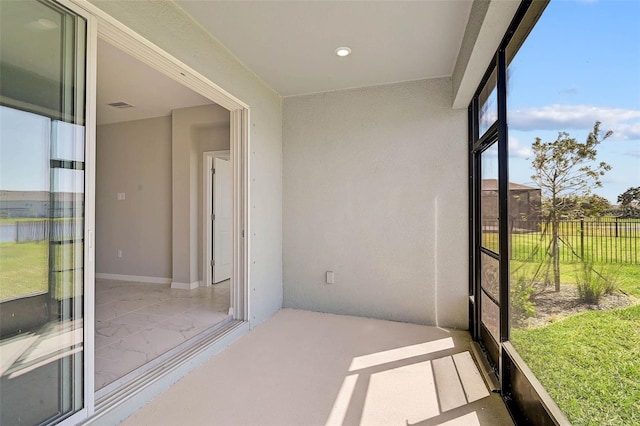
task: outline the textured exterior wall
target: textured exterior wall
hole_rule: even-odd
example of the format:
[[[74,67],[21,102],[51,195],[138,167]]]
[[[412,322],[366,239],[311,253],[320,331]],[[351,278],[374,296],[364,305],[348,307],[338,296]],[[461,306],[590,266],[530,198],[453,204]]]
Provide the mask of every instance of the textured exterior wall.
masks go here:
[[[520,4],[520,0],[474,0],[456,63],[452,74],[453,108],[467,108],[485,73],[508,27]],[[539,0],[539,4],[548,0]]]
[[[284,99],[284,306],[289,307],[451,327],[466,328],[468,324],[467,154],[466,131],[466,110],[451,110],[451,79],[443,78],[288,98]],[[335,271],[335,285],[324,284],[326,270]]]

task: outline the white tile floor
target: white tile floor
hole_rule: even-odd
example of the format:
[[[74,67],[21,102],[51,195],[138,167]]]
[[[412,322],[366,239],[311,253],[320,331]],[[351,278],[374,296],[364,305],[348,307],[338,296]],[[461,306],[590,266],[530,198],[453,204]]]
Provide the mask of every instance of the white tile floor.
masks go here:
[[[96,279],[95,390],[100,389],[191,338],[227,319],[230,302],[230,280],[208,287],[202,287],[192,290],[181,290],[171,289],[169,285],[147,284],[134,282],[116,281]]]

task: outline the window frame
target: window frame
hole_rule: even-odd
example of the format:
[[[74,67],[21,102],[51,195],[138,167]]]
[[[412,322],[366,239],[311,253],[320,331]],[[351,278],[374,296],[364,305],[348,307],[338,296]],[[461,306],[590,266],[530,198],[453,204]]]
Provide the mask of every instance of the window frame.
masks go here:
[[[481,249],[481,225],[479,196],[481,183],[480,153],[494,143],[498,143],[499,254],[496,252],[499,263],[500,339],[497,350],[483,346],[484,354],[492,364],[499,379],[501,395],[516,423],[545,425],[569,424],[566,417],[540,383],[510,342],[509,253],[510,237],[508,231],[508,184],[509,180],[508,159],[507,92],[507,71],[509,59],[513,58],[526,39],[550,1],[522,0],[470,103],[468,107],[469,185],[469,326],[473,339],[481,344],[484,330],[481,323],[482,307],[481,301],[482,291],[480,280],[480,254],[488,252]],[[480,124],[480,111],[479,98],[495,71],[496,75],[497,107],[497,120],[483,134],[479,134]]]

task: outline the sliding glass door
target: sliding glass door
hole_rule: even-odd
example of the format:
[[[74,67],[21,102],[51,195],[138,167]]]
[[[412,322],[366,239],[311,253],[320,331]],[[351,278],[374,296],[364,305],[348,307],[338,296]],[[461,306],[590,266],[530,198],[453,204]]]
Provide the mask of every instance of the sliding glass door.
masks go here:
[[[630,70],[638,61],[637,39],[618,34],[615,42],[600,41],[600,34],[592,36],[589,23],[602,21],[612,35],[620,22],[636,22],[640,9],[635,5],[609,3],[587,8],[580,2],[568,2],[522,1],[470,105],[469,110],[471,246],[470,250],[471,330],[494,367],[503,398],[517,424],[633,424],[637,417],[637,389],[637,357],[631,348],[637,348],[638,334],[631,331],[640,311],[621,295],[634,294],[633,286],[618,292],[618,277],[634,267],[633,225],[622,230],[621,223],[634,223],[634,212],[610,204],[626,186],[614,182],[622,176],[637,176],[637,163],[616,153],[616,143],[606,144],[619,132],[618,140],[637,145],[638,135],[620,122],[637,116],[637,99],[630,95],[637,86]],[[608,67],[615,58],[591,63],[591,52],[610,45],[625,46],[624,65]],[[579,96],[598,106],[591,106],[570,98],[580,90],[559,90],[577,82],[594,89]],[[601,78],[604,69],[620,74],[620,82]],[[608,182],[600,178],[613,169],[620,169],[619,176]],[[636,190],[633,186],[617,197],[619,203]],[[567,16],[576,17],[570,25],[557,26]],[[621,303],[595,305],[608,297]],[[551,49],[548,40],[558,40]],[[620,106],[605,106],[617,101]]]
[[[501,296],[504,285],[501,279],[500,264],[504,249],[501,245],[502,232],[500,218],[500,172],[505,170],[500,161],[500,130],[498,124],[498,83],[496,69],[492,70],[478,94],[472,109],[477,114],[471,127],[471,166],[474,171],[471,190],[474,208],[473,217],[473,240],[472,256],[475,266],[473,274],[472,303],[476,312],[475,336],[482,344],[491,362],[497,369],[500,361],[500,343],[502,339],[503,327],[501,323],[502,301]]]
[[[85,345],[85,206],[85,93],[87,20],[53,1],[0,1],[0,360],[0,424],[35,424],[59,422],[86,408]]]
[[[480,213],[480,235],[478,251],[479,267],[478,279],[480,294],[480,337],[491,356],[493,362],[497,365],[500,337],[500,304],[499,243],[499,227],[497,185],[494,191],[492,186],[497,183],[498,143],[492,140],[489,146],[477,154],[481,177],[478,193]]]

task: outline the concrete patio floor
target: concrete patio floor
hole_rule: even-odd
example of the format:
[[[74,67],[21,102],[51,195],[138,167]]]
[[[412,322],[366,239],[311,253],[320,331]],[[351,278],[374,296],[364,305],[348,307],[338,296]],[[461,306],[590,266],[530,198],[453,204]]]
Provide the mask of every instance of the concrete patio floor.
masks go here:
[[[182,379],[126,420],[123,425],[272,425],[277,426],[300,425],[513,425],[512,421],[499,395],[489,393],[468,353],[470,336],[468,332],[402,323],[287,309],[283,309]]]

